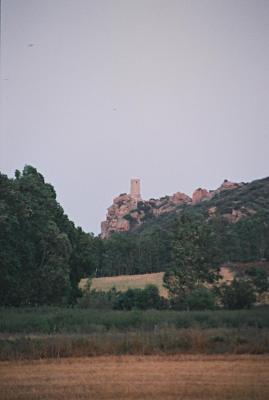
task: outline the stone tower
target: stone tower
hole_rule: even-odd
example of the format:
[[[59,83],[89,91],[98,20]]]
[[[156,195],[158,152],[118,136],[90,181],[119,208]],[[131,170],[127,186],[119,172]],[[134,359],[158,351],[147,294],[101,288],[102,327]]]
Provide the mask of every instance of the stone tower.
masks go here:
[[[140,179],[136,178],[132,178],[134,179],[131,179],[131,188],[130,193],[131,197],[138,201],[142,200],[141,199],[140,186]]]

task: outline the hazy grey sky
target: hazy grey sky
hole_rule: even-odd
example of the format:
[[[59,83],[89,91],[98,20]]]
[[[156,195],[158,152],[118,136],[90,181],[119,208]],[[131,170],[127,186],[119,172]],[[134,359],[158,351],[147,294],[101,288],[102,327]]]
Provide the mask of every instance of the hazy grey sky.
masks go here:
[[[54,185],[60,202],[71,219],[86,230],[98,233],[101,220],[105,217],[106,209],[117,194],[129,191],[129,179],[137,175],[142,181],[142,194],[145,199],[182,191],[191,194],[196,187],[216,188],[225,178],[237,181],[248,181],[269,175],[269,0],[46,0],[2,0],[1,53],[1,139],[0,170],[11,176],[16,168],[22,169],[25,164],[32,164]]]

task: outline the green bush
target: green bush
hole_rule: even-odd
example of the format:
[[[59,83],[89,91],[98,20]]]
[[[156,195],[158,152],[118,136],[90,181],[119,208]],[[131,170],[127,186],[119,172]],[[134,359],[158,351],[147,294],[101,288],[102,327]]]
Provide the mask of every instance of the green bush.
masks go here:
[[[112,310],[116,301],[117,297],[119,296],[119,292],[117,292],[115,288],[113,288],[107,292],[94,290],[87,290],[84,294],[79,300],[78,298],[78,306],[82,308],[103,309],[110,309]]]
[[[266,270],[258,267],[250,267],[246,272],[247,276],[250,278],[251,282],[255,287],[255,289],[259,295],[260,295],[268,291],[269,287],[269,283],[268,276]]]
[[[206,288],[202,287],[200,288],[194,289],[190,295],[186,298],[186,302],[187,306],[190,310],[213,310],[215,307],[215,297],[212,292],[212,291]]]
[[[149,284],[143,289],[129,289],[125,292],[119,294],[114,304],[114,309],[125,310],[130,310],[134,308],[141,309],[141,310],[152,309],[157,308],[155,309],[163,308],[164,302],[161,297],[159,293],[159,289],[155,285]]]
[[[254,289],[250,282],[240,279],[234,279],[231,284],[223,284],[220,289],[220,300],[224,308],[231,309],[239,309],[250,308],[256,300]]]

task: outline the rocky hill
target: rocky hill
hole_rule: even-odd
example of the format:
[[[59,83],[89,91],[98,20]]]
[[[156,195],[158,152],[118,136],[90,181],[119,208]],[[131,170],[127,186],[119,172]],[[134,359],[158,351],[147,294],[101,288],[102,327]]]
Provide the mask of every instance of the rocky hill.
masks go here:
[[[181,193],[159,199],[141,200],[133,201],[131,195],[122,195],[115,199],[113,205],[109,210],[108,217],[103,226],[103,237],[108,238],[102,241],[105,255],[102,259],[102,265],[98,272],[99,276],[152,273],[169,270],[173,261],[173,241],[181,219],[185,216],[191,221],[209,227],[214,237],[214,243],[208,244],[213,252],[217,249],[218,265],[234,265],[238,263],[254,263],[269,261],[269,177],[248,183],[237,184],[226,181],[215,191],[208,191],[202,188],[197,189],[191,198]],[[188,231],[188,227],[184,225],[183,230]],[[121,225],[121,232],[116,231]]]
[[[148,220],[176,210],[179,206],[186,205],[191,206],[196,205],[202,202],[210,200],[223,191],[233,190],[241,187],[247,184],[242,183],[235,183],[225,180],[218,189],[209,191],[203,188],[199,188],[195,190],[191,198],[187,195],[181,192],[177,192],[170,196],[166,196],[156,199],[142,200],[139,193],[139,198],[132,193],[132,188],[130,194],[124,193],[113,199],[113,203],[108,209],[106,220],[101,223],[101,234],[102,238],[108,238],[113,232],[126,232],[134,229]],[[231,213],[226,217],[233,222],[239,219],[245,214],[252,211],[233,209]],[[213,207],[208,211],[211,216],[218,212],[216,208]]]

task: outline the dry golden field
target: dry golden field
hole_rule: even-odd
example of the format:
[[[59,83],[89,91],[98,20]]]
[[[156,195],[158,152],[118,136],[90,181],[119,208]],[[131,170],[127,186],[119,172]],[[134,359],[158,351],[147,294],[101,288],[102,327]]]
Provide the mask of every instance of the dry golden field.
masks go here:
[[[91,289],[106,291],[110,290],[114,287],[117,291],[125,291],[129,288],[144,288],[148,284],[152,284],[156,285],[159,289],[160,293],[163,297],[167,297],[168,294],[166,289],[163,286],[163,278],[164,272],[160,272],[158,273],[145,274],[135,275],[125,275],[109,277],[97,278],[92,278],[92,284]],[[86,287],[88,279],[86,278],[81,280],[80,285],[82,289]]]
[[[269,400],[269,356],[245,356],[233,355],[219,356],[190,355],[186,356],[148,356],[144,357],[130,356],[120,356],[44,360],[40,361],[0,362],[0,400],[58,400],[62,399],[69,400],[85,399],[96,400],[108,399],[127,400],[141,399],[170,400]]]
[[[158,272],[160,273],[155,273],[135,275],[125,275],[108,277],[98,278],[93,278],[91,288],[92,289],[103,291],[107,291],[113,288],[119,291],[125,291],[129,288],[144,288],[148,284],[152,284],[156,285],[159,289],[160,295],[166,298],[168,297],[168,291],[163,286],[163,272]],[[231,270],[227,267],[222,267],[220,272],[223,278],[222,281],[231,281],[234,275]],[[80,286],[83,290],[86,287],[88,280],[87,278],[81,280]]]

